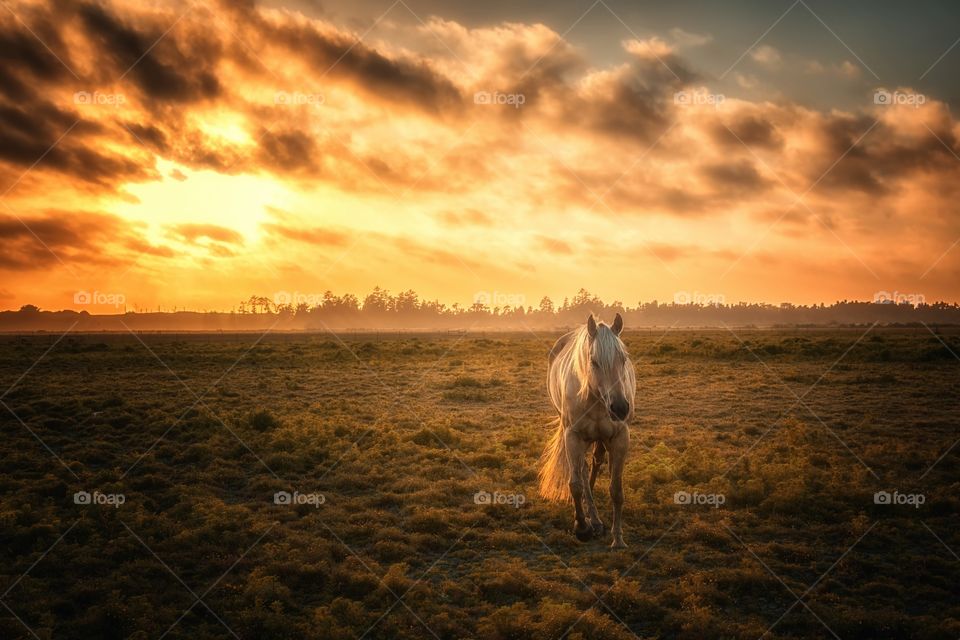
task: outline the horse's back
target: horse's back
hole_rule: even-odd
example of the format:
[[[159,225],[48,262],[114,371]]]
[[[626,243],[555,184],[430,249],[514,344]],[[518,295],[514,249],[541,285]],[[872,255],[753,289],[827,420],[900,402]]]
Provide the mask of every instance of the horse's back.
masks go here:
[[[557,361],[569,348],[574,338],[576,331],[571,331],[558,339],[550,350],[548,356],[548,388],[551,400],[558,412],[562,414],[562,399],[566,393],[565,389],[570,383],[570,368],[564,365],[569,363],[569,358],[558,363]]]
[[[551,349],[548,357],[550,365],[557,358],[573,337],[576,331],[571,331],[559,338]]]

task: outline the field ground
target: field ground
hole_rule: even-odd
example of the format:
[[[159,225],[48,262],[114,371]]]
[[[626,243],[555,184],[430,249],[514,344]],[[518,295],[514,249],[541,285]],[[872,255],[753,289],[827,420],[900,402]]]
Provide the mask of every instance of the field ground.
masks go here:
[[[758,638],[957,638],[960,634],[960,473],[959,335],[955,330],[863,329],[654,331],[624,335],[637,363],[639,390],[626,475],[625,551],[610,551],[607,539],[578,544],[571,532],[572,506],[541,502],[536,493],[536,463],[553,417],[545,392],[545,355],[555,335],[350,337],[343,341],[332,335],[199,337],[65,336],[5,337],[0,340],[2,459],[0,474],[0,637],[7,638],[383,638]],[[598,483],[601,514],[610,518],[605,474]],[[300,492],[301,504],[275,504],[275,492]],[[874,503],[879,491],[898,492],[890,505]],[[476,504],[478,491],[496,495],[495,504]],[[77,491],[91,492],[93,504],[75,504]],[[676,504],[676,492],[692,494],[694,504]]]

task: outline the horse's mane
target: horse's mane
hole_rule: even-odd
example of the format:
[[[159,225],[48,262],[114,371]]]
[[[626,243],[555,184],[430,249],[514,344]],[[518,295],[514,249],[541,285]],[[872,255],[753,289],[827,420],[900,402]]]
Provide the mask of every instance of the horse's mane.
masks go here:
[[[554,373],[557,379],[551,382],[560,393],[557,398],[561,398],[565,389],[564,381],[571,372],[576,378],[578,385],[577,395],[582,402],[588,398],[590,391],[589,385],[591,366],[591,341],[587,325],[582,325],[573,331],[570,339],[558,355]],[[593,351],[600,366],[611,368],[617,366],[619,362],[629,362],[624,343],[606,324],[599,323],[595,339],[593,341]]]

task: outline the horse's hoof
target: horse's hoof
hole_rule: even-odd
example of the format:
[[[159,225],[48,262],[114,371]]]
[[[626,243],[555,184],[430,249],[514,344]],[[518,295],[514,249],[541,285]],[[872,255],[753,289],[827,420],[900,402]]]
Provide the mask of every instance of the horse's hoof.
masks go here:
[[[593,536],[593,530],[588,526],[584,525],[583,527],[575,527],[574,532],[576,536],[579,541],[584,542],[591,540]]]
[[[614,539],[610,546],[611,549],[623,549],[627,548],[627,546],[622,539]]]

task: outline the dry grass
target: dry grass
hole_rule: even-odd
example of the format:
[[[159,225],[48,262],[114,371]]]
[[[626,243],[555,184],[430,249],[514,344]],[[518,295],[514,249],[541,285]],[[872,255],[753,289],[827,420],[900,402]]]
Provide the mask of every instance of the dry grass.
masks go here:
[[[610,552],[603,540],[580,545],[571,534],[572,507],[541,502],[535,492],[536,464],[552,416],[543,385],[550,336],[412,337],[375,342],[312,336],[269,337],[251,349],[255,336],[191,339],[149,338],[149,350],[131,336],[65,338],[2,399],[25,425],[4,409],[1,538],[4,601],[38,637],[159,638],[213,638],[235,633],[244,638],[462,638],[723,638],[766,637],[957,638],[960,616],[955,586],[960,578],[957,461],[957,441],[960,363],[929,331],[855,330],[740,332],[714,331],[628,334],[626,340],[638,363],[639,398],[626,477],[625,552]],[[0,388],[8,389],[54,340],[49,338],[8,338],[0,347]],[[73,504],[75,490],[124,494],[120,508]],[[892,490],[925,497],[922,507],[875,505],[874,491]],[[274,505],[274,492],[323,493],[325,504]],[[721,507],[675,504],[677,491],[725,497]],[[6,609],[0,609],[0,637],[33,637]],[[522,504],[475,504],[476,492],[523,497]],[[599,495],[601,514],[610,515],[604,474]],[[960,337],[947,333],[943,339],[960,354]],[[195,599],[181,581],[203,599],[178,621]]]

